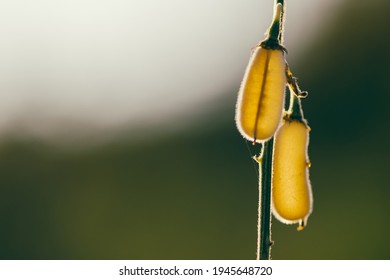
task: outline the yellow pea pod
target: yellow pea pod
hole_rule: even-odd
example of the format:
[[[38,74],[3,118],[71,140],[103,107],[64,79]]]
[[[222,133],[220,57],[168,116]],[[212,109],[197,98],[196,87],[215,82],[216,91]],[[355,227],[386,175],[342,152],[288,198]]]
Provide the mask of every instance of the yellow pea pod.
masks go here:
[[[280,221],[288,224],[299,223],[298,231],[302,229],[306,223],[309,215],[311,214],[313,201],[312,196],[311,186],[309,178],[309,171],[310,163],[308,157],[307,150],[309,142],[309,128],[303,121],[286,119],[275,134],[272,176],[272,208],[274,216]]]
[[[261,142],[268,139],[273,136],[281,121],[285,97],[286,75],[285,76],[286,67],[283,50],[277,49],[268,49],[258,46],[254,51],[248,65],[240,89],[236,109],[236,122],[238,129],[243,137],[253,142]]]

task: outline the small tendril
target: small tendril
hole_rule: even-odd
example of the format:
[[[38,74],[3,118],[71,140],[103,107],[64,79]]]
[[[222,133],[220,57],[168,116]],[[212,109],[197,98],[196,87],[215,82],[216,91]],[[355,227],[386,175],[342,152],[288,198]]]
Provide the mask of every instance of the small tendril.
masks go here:
[[[286,63],[286,74],[287,82],[294,94],[297,98],[305,98],[308,96],[308,92],[306,91],[302,91],[299,86],[298,83],[298,79],[295,77],[293,75],[289,66],[287,62]]]

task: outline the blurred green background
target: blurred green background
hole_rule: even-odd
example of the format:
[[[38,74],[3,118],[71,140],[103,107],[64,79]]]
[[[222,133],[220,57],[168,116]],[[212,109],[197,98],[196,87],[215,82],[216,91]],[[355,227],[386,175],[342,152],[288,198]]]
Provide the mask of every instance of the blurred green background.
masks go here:
[[[116,137],[89,147],[76,142],[66,145],[58,145],[34,138],[8,134],[0,143],[0,259],[254,259],[256,251],[257,205],[258,197],[257,174],[248,149],[254,150],[238,134],[233,119],[238,84],[223,97],[208,106],[214,110],[166,134],[156,133],[137,141],[125,129]],[[273,259],[390,259],[390,195],[389,146],[390,94],[387,84],[390,72],[389,1],[348,1],[334,13],[332,24],[323,29],[317,38],[291,67],[302,88],[309,91],[309,97],[302,103],[311,128],[310,156],[312,164],[311,175],[314,197],[314,210],[304,231],[296,232],[296,225],[288,226],[273,220]]]

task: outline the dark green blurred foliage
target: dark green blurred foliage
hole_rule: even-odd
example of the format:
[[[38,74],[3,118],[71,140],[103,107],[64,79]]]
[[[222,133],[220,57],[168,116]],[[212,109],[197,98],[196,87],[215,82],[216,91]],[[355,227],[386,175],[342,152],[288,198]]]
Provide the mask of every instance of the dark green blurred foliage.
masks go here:
[[[67,150],[32,140],[11,138],[0,145],[0,259],[254,259],[256,250],[257,204],[258,196],[257,175],[245,143],[236,130],[233,120],[236,89],[232,90],[216,109],[204,122],[189,124],[187,128],[167,136],[136,143],[124,139],[83,150]],[[361,1],[335,12],[333,24],[321,34],[315,44],[306,47],[307,51],[299,65],[290,65],[302,88],[309,91],[309,97],[303,104],[306,116],[312,128],[310,154],[312,163],[311,174],[314,196],[314,211],[304,232],[297,232],[295,227],[273,222],[273,259],[390,259],[390,220],[387,216],[390,212],[390,174],[388,166],[390,133],[388,124],[390,112],[388,108],[390,97],[387,85],[390,61],[388,33],[390,2],[377,0],[369,2]]]

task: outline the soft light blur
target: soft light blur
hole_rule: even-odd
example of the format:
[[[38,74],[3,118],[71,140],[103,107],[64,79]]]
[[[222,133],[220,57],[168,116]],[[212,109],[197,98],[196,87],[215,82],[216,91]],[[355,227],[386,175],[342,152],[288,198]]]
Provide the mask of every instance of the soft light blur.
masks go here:
[[[1,36],[0,59],[0,137],[11,130],[18,133],[45,136],[60,132],[65,124],[72,133],[96,132],[100,130],[113,132],[114,128],[125,126],[136,126],[144,122],[148,125],[167,125],[165,121],[188,117],[190,112],[199,114],[201,106],[226,95],[227,91],[237,88],[250,51],[263,37],[272,17],[272,1],[203,0],[199,1],[167,0],[126,1],[122,0],[78,0],[62,1],[42,0],[36,1],[16,0],[0,2],[0,32]],[[299,40],[314,37],[313,29],[317,24],[307,27],[305,18],[312,17],[304,12],[305,1],[301,0],[290,6],[289,20],[294,23],[286,36],[291,49],[298,48]],[[315,3],[311,8],[321,22],[326,22],[327,15],[319,16],[317,12],[338,2],[334,0]]]
[[[272,15],[272,3],[268,1],[201,1],[195,2],[163,1],[151,11],[151,1],[139,2],[138,10],[130,9],[134,2],[104,1],[52,2],[2,1],[0,27],[4,41],[0,48],[0,80],[2,136],[0,147],[0,259],[254,259],[256,251],[257,209],[258,192],[256,167],[250,157],[259,149],[246,144],[237,131],[233,120],[236,95],[249,55],[249,50],[262,36]],[[311,129],[309,153],[314,200],[313,212],[304,231],[298,233],[295,227],[273,222],[273,259],[390,259],[389,180],[388,164],[390,135],[388,127],[390,94],[387,84],[390,42],[387,37],[389,1],[347,1],[330,4],[326,1],[303,1],[288,1],[286,37],[290,65],[302,88],[309,91],[309,96],[302,104]],[[48,141],[44,136],[59,130],[56,141]],[[151,66],[155,80],[150,78],[147,66]],[[139,18],[136,25],[128,23],[132,17]],[[178,16],[187,24],[175,24]],[[61,139],[75,138],[63,145]],[[144,36],[144,45],[135,39]],[[180,118],[181,126],[171,125]],[[137,138],[136,133],[150,136]],[[153,26],[147,18],[156,20]]]

